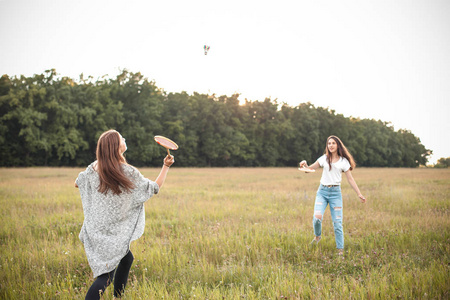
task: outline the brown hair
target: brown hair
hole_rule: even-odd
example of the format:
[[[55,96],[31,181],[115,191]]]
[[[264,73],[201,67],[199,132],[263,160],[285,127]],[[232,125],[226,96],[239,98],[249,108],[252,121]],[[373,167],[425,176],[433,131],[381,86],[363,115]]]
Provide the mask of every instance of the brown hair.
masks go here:
[[[329,164],[330,169],[331,171],[331,154],[329,151],[328,146],[328,142],[331,138],[332,139],[336,142],[337,146],[337,155],[345,158],[349,161],[350,165],[350,170],[353,170],[356,166],[356,164],[354,160],[352,155],[349,152],[341,140],[336,136],[331,135],[327,139],[326,147],[324,152],[327,156],[327,160]]]
[[[118,195],[122,193],[122,189],[128,192],[135,186],[124,174],[122,168],[122,164],[127,164],[126,160],[120,150],[121,137],[117,131],[113,130],[108,130],[101,135],[98,140],[96,153],[97,161],[97,171],[99,175],[100,183],[98,191],[105,194],[110,190],[112,190],[113,194]]]

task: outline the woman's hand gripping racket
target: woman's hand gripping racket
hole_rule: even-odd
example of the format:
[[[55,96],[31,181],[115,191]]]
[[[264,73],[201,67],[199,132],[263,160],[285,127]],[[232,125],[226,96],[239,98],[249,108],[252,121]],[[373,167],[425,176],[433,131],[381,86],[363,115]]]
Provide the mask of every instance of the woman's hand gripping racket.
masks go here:
[[[315,169],[309,168],[311,167],[308,167],[307,163],[304,159],[303,161],[299,163],[300,168],[299,166],[298,170],[299,170],[306,173],[311,173],[315,172]]]

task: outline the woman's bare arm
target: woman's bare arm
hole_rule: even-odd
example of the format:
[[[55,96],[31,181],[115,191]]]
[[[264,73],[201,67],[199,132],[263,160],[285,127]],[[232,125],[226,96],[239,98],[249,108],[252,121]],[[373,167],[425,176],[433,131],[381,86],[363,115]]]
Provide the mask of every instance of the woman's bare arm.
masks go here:
[[[362,195],[354,179],[350,170],[346,171],[348,172],[345,172],[347,179],[349,183],[357,194],[360,199],[362,203],[364,203],[366,202],[366,198]]]
[[[164,160],[164,164],[158,176],[155,181],[161,189],[165,181],[169,168],[174,162],[174,157],[171,155],[167,155]]]
[[[300,167],[310,168],[311,169],[316,169],[320,167],[319,163],[317,162],[319,161],[314,162],[311,166],[308,166],[306,160],[302,160],[304,161],[301,161],[299,165],[300,165]]]

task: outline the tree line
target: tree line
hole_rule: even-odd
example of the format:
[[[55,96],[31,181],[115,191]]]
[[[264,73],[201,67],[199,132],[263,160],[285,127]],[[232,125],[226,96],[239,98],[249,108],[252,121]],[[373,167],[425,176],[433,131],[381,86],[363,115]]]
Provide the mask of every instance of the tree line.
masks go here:
[[[213,167],[238,166],[246,167],[269,166],[295,166],[302,159],[312,162],[324,153],[326,138],[330,135],[338,135],[346,145],[359,166],[378,167],[414,167],[425,165],[431,152],[422,145],[419,138],[407,130],[394,130],[390,123],[371,119],[347,118],[327,108],[316,107],[310,103],[302,103],[294,107],[267,98],[263,101],[246,100],[240,104],[239,95],[223,96],[194,93],[190,95],[185,92],[177,93],[166,92],[139,73],[124,71],[115,78],[86,78],[81,74],[79,80],[59,76],[53,69],[31,77],[2,75],[0,82],[0,166],[84,166],[95,160],[96,143],[101,132],[112,128],[118,130],[126,139],[128,147],[126,154],[128,162],[137,166],[160,166],[165,150],[152,140],[155,135],[167,136],[177,142],[180,147],[175,153],[178,166]]]

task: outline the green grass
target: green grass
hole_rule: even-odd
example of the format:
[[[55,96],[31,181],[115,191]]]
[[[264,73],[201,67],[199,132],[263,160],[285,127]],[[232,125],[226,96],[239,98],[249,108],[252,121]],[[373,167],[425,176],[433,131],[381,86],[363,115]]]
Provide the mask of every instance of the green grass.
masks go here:
[[[294,168],[254,168],[201,169],[172,167],[162,191],[146,203],[146,229],[143,237],[131,244],[135,258],[124,299],[434,299],[450,299],[450,217],[450,169],[356,169],[353,174],[368,202],[361,204],[350,186],[343,180],[345,248],[344,260],[337,255],[329,210],[325,212],[322,242],[313,248],[309,244],[313,237],[312,220],[314,200],[321,173],[308,174],[300,173]],[[93,279],[78,233],[84,220],[79,193],[72,185],[81,169],[65,168],[27,168],[23,169],[0,169],[0,299],[83,299]],[[152,179],[158,175],[159,169],[140,169],[143,174]],[[112,288],[108,289],[103,299],[113,299]]]

